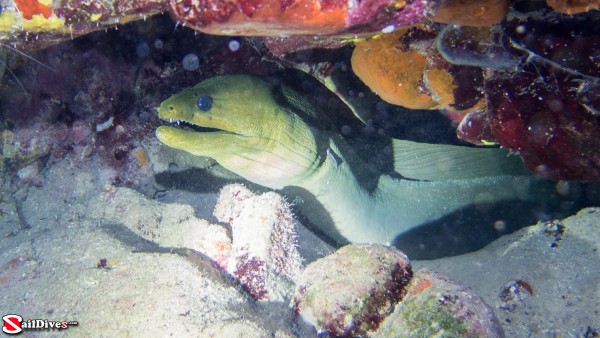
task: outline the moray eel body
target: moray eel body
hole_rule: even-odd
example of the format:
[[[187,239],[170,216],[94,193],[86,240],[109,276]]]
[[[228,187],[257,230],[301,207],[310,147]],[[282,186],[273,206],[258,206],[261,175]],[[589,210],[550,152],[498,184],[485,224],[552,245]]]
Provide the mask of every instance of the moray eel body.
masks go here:
[[[441,146],[394,140],[393,147],[397,171],[405,178],[397,178],[376,173],[357,156],[339,134],[326,130],[321,120],[323,112],[308,103],[295,91],[284,85],[275,85],[255,76],[236,75],[211,78],[164,101],[158,109],[160,119],[172,122],[183,122],[206,128],[202,131],[186,130],[169,126],[160,126],[156,131],[157,138],[167,146],[186,151],[195,155],[213,158],[222,166],[252,182],[274,189],[292,186],[303,188],[316,198],[335,225],[320,230],[338,242],[377,243],[389,244],[399,235],[428,222],[435,220],[470,205],[526,197],[528,192],[528,177],[515,174],[514,165],[503,165],[508,161],[505,153],[498,153],[497,149],[479,149],[450,146]],[[310,220],[319,225],[319,217]]]

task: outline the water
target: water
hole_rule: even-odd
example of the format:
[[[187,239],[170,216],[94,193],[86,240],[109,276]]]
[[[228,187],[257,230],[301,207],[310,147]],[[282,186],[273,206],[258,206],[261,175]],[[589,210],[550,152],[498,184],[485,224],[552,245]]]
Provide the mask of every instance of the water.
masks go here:
[[[394,170],[392,138],[435,144],[467,145],[456,137],[457,120],[453,113],[407,109],[384,102],[352,73],[350,45],[334,52],[321,51],[298,56],[332,61],[339,92],[354,108],[365,110],[362,123],[339,98],[310,76],[294,71],[281,71],[281,63],[250,39],[208,36],[174,25],[168,15],[153,18],[154,31],[141,31],[142,22],[123,25],[118,30],[102,31],[27,53],[46,65],[42,65],[8,51],[6,63],[15,75],[5,72],[0,89],[0,135],[2,154],[0,188],[0,293],[3,315],[20,315],[25,327],[34,319],[66,322],[69,327],[51,334],[83,336],[114,335],[140,336],[173,334],[183,336],[317,336],[313,328],[304,324],[293,313],[295,264],[306,265],[333,252],[343,243],[324,227],[336,225],[330,208],[347,207],[342,213],[351,213],[363,205],[347,206],[343,195],[330,204],[318,202],[305,188],[289,187],[281,191],[289,206],[267,193],[271,190],[220,166],[217,159],[194,156],[162,145],[154,134],[159,125],[173,125],[189,131],[207,131],[182,122],[175,124],[159,120],[155,109],[170,96],[211,77],[227,74],[271,74],[270,83],[293,85],[305,101],[328,111],[328,122],[311,126],[343,137],[365,166],[352,174],[363,179],[361,188],[374,192],[378,175],[402,179]],[[529,182],[536,187],[525,199],[473,204],[448,213],[398,236],[393,243],[411,258],[414,272],[423,267],[440,271],[479,294],[499,320],[507,336],[597,335],[599,259],[598,254],[600,209],[589,209],[573,220],[556,221],[576,214],[581,208],[600,206],[599,184],[532,178]],[[337,168],[352,162],[345,151],[324,144],[322,161],[330,161]],[[232,183],[243,183],[252,193],[229,196],[214,212],[222,188]],[[585,105],[594,107],[594,75],[585,74]],[[547,63],[519,64],[522,72],[545,74]],[[463,58],[478,66],[490,60],[479,54]],[[503,53],[501,61],[513,69],[518,56]],[[438,198],[423,194],[416,188],[414,198]],[[209,111],[223,104],[214,96]],[[241,107],[250,107],[255,101],[248,98]],[[265,233],[280,236],[272,243]],[[479,192],[482,199],[496,190]],[[337,191],[332,181],[325,191]],[[202,55],[188,54],[190,50],[202,50]],[[547,123],[540,118],[536,131]],[[294,258],[296,248],[303,261]],[[287,240],[298,242],[278,247]],[[352,291],[351,283],[341,287]],[[547,80],[546,89],[555,84]]]

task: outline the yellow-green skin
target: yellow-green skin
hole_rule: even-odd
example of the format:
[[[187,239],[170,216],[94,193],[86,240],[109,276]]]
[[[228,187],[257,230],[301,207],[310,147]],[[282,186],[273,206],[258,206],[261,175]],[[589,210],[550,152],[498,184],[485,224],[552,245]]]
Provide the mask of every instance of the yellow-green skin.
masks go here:
[[[188,131],[161,125],[156,131],[157,138],[168,146],[200,156],[211,157],[224,167],[252,182],[275,189],[291,186],[303,187],[316,198],[333,222],[334,227],[324,226],[323,231],[338,242],[371,243],[389,244],[399,235],[413,228],[472,204],[490,202],[523,196],[527,189],[527,181],[520,177],[501,176],[437,181],[433,182],[398,179],[383,175],[368,177],[371,173],[340,136],[305,122],[308,117],[318,122],[320,114],[316,108],[304,103],[299,94],[286,87],[278,88],[292,105],[282,106],[273,94],[273,86],[260,78],[246,75],[235,75],[211,78],[173,96],[162,103],[158,111],[160,119],[182,121],[203,127],[219,129],[205,132]],[[211,96],[213,106],[207,111],[202,111],[196,106],[199,96]],[[324,215],[308,214],[314,224],[319,225]]]
[[[267,84],[249,76],[219,77],[210,79],[171,97],[162,103],[159,109],[159,118],[180,120],[199,126],[218,129],[222,131],[201,133],[162,126],[157,129],[156,134],[159,140],[168,146],[187,151],[195,155],[210,157],[229,170],[242,176],[253,182],[275,189],[279,189],[287,185],[294,184],[303,179],[318,167],[318,156],[315,152],[314,140],[306,124],[298,117],[282,111],[269,95],[270,89]],[[198,97],[206,95],[212,97],[212,108],[207,112],[201,111],[196,105]]]

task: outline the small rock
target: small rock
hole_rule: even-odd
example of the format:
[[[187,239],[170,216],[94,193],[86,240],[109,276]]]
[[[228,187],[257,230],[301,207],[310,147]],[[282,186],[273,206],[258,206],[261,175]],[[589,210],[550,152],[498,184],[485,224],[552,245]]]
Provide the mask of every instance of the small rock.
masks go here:
[[[446,276],[423,269],[416,273],[408,288],[408,294],[396,308],[392,314],[385,319],[377,333],[377,337],[503,337],[505,336],[498,320],[490,308],[472,291],[450,280]]]
[[[327,333],[337,336],[352,336],[363,335],[376,329],[384,318],[392,312],[396,303],[406,294],[406,288],[412,276],[412,270],[406,255],[395,248],[381,245],[357,244],[343,247],[333,254],[318,260],[307,266],[300,277],[296,288],[294,304],[295,310],[299,317],[316,328],[319,333]]]
[[[257,196],[241,184],[234,184],[223,187],[213,215],[220,221],[230,223],[232,230],[232,250],[226,269],[241,283],[245,290],[258,300],[284,301],[288,292],[292,291],[291,283],[299,273],[302,259],[296,248],[296,233],[293,222],[292,214],[288,205],[278,193],[270,192]]]
[[[39,177],[40,173],[40,167],[41,165],[38,160],[20,169],[15,173],[20,183],[27,183],[31,182],[32,183],[41,182]]]
[[[533,288],[526,282],[522,280],[518,279],[513,281],[508,282],[500,294],[500,298],[504,304],[500,308],[506,311],[512,311],[516,309],[518,305],[523,303],[529,296],[533,295]]]

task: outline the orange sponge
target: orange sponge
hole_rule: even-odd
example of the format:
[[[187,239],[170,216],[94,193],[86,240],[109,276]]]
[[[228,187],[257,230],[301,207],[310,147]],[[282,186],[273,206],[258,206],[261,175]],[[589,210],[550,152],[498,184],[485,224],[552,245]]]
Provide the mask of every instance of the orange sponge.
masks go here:
[[[405,34],[406,30],[400,30],[392,34],[386,34],[361,42],[357,42],[351,59],[352,68],[357,76],[385,101],[392,104],[406,107],[412,109],[435,109],[439,106],[428,93],[423,85],[423,75],[426,65],[426,57],[417,51],[403,50],[400,45],[399,40]]]

